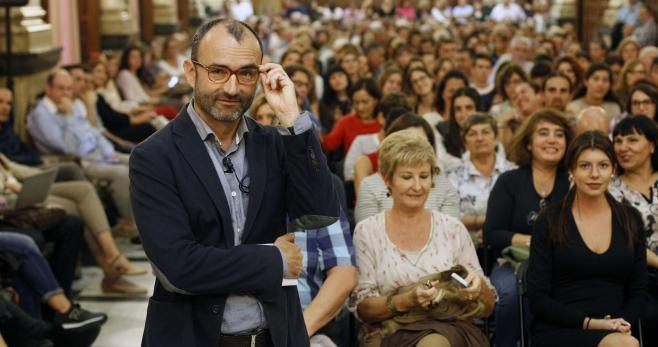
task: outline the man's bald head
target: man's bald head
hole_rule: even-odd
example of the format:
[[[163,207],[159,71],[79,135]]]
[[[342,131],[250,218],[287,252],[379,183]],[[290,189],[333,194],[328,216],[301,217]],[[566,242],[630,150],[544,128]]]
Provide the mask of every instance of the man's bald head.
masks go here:
[[[257,40],[259,45],[262,58],[263,52],[263,46],[261,41],[256,32],[248,25],[246,23],[229,18],[218,18],[207,22],[198,28],[192,39],[191,52],[191,59],[196,61],[198,58],[198,52],[200,44],[203,39],[209,31],[217,26],[222,26],[238,43],[243,41],[245,32]]]
[[[13,97],[12,92],[8,89],[0,86],[0,123],[6,123],[9,119],[10,112],[12,107]]]
[[[73,80],[71,76],[67,71],[62,69],[58,69],[47,76],[47,81],[45,91],[46,95],[56,104],[60,102],[62,98],[66,97],[67,98],[72,99],[73,95]]]
[[[638,58],[641,61],[645,68],[645,71],[649,71],[653,60],[658,57],[658,47],[654,46],[645,46],[640,50]]]
[[[602,108],[598,106],[590,106],[581,111],[576,117],[576,121],[574,125],[574,131],[576,135],[592,130],[598,130],[604,133],[604,134],[608,134],[609,130],[609,117],[606,111]]]

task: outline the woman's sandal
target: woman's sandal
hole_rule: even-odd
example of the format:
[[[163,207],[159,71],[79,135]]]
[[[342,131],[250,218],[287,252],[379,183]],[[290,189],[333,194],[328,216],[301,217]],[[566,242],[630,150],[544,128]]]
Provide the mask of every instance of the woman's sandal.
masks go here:
[[[139,286],[127,280],[120,276],[114,278],[106,276],[102,281],[101,284],[102,291],[105,293],[116,293],[121,294],[140,295],[144,295],[148,293],[147,289]]]
[[[132,265],[129,261],[123,254],[119,254],[113,259],[109,263],[110,268],[118,274],[126,276],[136,276],[146,274],[147,269],[139,267]]]

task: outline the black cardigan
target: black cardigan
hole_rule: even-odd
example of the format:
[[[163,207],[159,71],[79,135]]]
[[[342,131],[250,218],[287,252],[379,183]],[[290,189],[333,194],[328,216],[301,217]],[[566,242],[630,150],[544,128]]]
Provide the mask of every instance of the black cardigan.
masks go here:
[[[489,197],[485,222],[483,231],[486,242],[494,249],[496,256],[500,250],[510,245],[514,233],[531,234],[533,224],[540,210],[539,206],[541,198],[534,188],[531,166],[526,166],[501,174],[493,187]],[[569,184],[566,170],[558,169],[555,179],[553,190],[546,198],[546,206],[561,201],[568,191]]]

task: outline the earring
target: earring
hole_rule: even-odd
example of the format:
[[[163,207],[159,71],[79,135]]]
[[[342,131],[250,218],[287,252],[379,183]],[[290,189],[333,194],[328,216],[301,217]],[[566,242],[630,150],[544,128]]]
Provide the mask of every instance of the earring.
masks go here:
[[[572,182],[573,180],[573,175],[571,174],[569,174],[568,178],[569,182]]]
[[[386,187],[387,190],[386,195],[387,198],[391,197],[392,194],[391,191],[389,187]]]

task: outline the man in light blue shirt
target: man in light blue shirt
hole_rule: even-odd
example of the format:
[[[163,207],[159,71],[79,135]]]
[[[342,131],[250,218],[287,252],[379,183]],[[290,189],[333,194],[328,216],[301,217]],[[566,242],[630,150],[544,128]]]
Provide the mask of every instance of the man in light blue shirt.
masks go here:
[[[87,110],[82,102],[75,96],[81,92],[70,74],[64,70],[57,70],[48,75],[45,91],[45,95],[27,117],[27,127],[37,149],[44,154],[56,154],[73,155],[81,158],[83,170],[88,177],[109,180],[111,193],[120,215],[128,223],[132,224],[133,219],[128,188],[129,184],[127,163],[128,157],[115,152],[112,144],[95,128],[90,125],[87,119]]]

